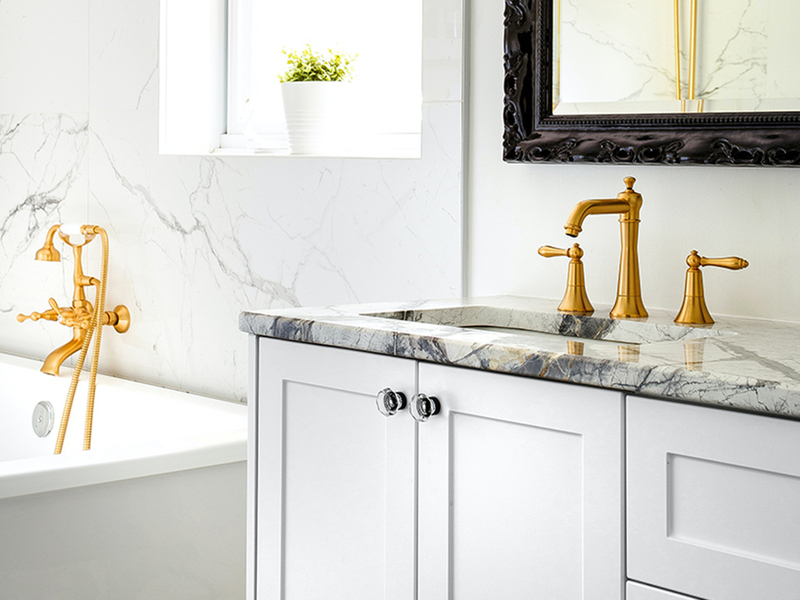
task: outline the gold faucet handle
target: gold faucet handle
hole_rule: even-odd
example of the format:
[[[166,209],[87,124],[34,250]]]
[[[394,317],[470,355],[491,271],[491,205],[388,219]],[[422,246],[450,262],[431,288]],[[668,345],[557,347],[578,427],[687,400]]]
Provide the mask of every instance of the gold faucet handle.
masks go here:
[[[547,245],[543,246],[538,249],[538,254],[544,257],[549,258],[559,256],[566,256],[572,259],[579,260],[584,254],[584,252],[576,242],[571,248],[565,249],[555,247]]]
[[[734,270],[746,268],[749,264],[745,259],[738,257],[710,258],[699,257],[699,266],[714,266]],[[696,250],[692,252],[694,253],[687,258],[687,263],[691,268],[692,264],[688,261],[696,254]]]
[[[571,248],[563,249],[550,246],[542,246],[537,250],[540,255],[547,258],[558,256],[566,256],[570,258],[567,281],[567,289],[558,310],[566,313],[586,315],[593,313],[594,309],[588,297],[585,286],[582,258],[585,253],[576,242]]]
[[[74,326],[78,324],[75,318],[76,317],[75,310],[70,308],[65,308],[59,307],[55,299],[53,298],[49,298],[48,303],[50,304],[52,312],[55,312],[57,316],[61,318],[61,324],[69,326]]]
[[[59,307],[55,299],[51,297],[48,301],[52,309],[47,312],[56,316],[50,320],[58,321],[63,325],[70,327],[81,327],[85,329],[88,325],[92,315],[91,311],[79,308],[68,307],[70,308]]]
[[[696,250],[692,251],[685,261],[689,267],[686,273],[684,299],[678,314],[675,319],[676,323],[687,325],[709,325],[715,323],[705,303],[703,279],[700,266],[714,266],[734,270],[746,268],[749,264],[745,259],[738,257],[708,258],[700,256]]]
[[[41,313],[37,312],[32,312],[29,316],[21,313],[16,316],[18,322],[23,322],[28,319],[33,321],[37,321],[41,319],[53,321],[58,321],[58,314],[53,310],[48,310]]]
[[[52,308],[41,313],[37,312],[34,312],[29,315],[25,315],[20,313],[17,317],[18,322],[23,322],[28,319],[35,321],[41,319],[53,321],[58,321],[60,317],[64,318],[64,313],[65,309],[60,308],[54,298],[49,298],[48,302],[51,307]]]

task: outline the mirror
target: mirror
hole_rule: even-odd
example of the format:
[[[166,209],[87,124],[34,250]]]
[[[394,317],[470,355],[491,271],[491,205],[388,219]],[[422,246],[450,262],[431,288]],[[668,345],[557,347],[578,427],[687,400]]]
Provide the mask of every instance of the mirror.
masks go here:
[[[676,0],[657,3],[616,0],[505,0],[504,160],[511,162],[608,162],[615,163],[800,165],[800,76],[793,65],[800,40],[792,29],[800,20],[800,4],[785,0]]]
[[[634,114],[651,113],[800,111],[800,76],[794,64],[799,49],[793,24],[800,23],[800,3],[783,0],[683,0],[632,3],[627,0],[556,0],[553,13],[553,114]]]

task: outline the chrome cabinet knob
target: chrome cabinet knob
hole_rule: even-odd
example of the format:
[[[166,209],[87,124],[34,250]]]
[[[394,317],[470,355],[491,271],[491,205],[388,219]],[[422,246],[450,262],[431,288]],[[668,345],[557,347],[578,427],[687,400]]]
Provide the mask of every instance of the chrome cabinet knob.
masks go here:
[[[424,394],[417,394],[412,397],[409,409],[411,414],[414,419],[420,422],[427,421],[430,417],[439,413],[440,411],[440,403],[436,397],[429,397]]]
[[[376,400],[377,407],[380,413],[387,417],[394,415],[400,410],[403,410],[406,406],[406,396],[401,392],[396,392],[387,387],[378,392]]]

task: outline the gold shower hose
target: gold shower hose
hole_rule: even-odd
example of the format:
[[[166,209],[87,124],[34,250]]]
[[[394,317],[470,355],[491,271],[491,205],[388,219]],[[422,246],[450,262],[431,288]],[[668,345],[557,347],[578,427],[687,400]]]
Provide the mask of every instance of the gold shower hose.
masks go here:
[[[66,403],[63,412],[56,443],[55,454],[61,454],[65,435],[78,382],[93,334],[96,333],[91,364],[84,436],[83,450],[89,450],[91,446],[92,426],[97,373],[102,332],[102,318],[104,311],[108,265],[108,237],[106,231],[100,226],[83,225],[81,229],[83,234],[100,234],[102,242],[102,271],[100,281],[96,283],[97,291],[96,301],[91,321],[73,372]]]

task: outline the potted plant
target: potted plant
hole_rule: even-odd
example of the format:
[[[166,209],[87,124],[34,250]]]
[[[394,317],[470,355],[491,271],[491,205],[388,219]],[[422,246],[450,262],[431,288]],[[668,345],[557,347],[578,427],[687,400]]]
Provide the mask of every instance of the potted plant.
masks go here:
[[[327,154],[335,143],[335,124],[342,122],[340,113],[345,104],[345,91],[343,83],[352,79],[352,62],[357,57],[329,50],[325,54],[316,52],[308,44],[301,51],[283,51],[287,58],[288,69],[279,77],[281,84],[283,101],[291,152],[295,154]]]

